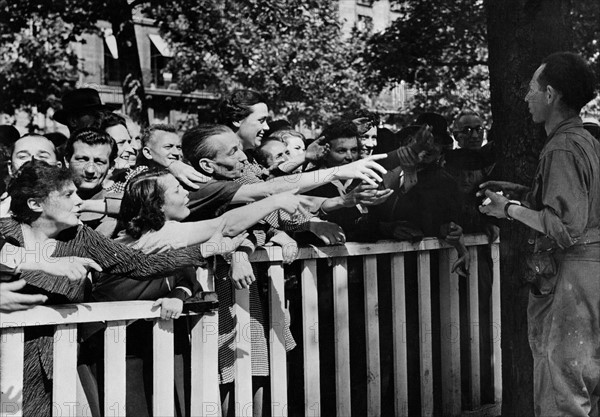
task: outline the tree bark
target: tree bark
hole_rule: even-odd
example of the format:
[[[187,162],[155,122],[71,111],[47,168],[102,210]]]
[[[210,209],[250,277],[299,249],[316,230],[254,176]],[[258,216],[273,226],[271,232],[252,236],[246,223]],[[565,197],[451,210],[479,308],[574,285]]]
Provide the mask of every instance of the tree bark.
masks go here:
[[[109,17],[117,43],[119,58],[119,64],[125,111],[134,121],[143,127],[149,125],[147,106],[145,96],[145,92],[139,55],[131,7],[126,0],[111,0],[107,2],[109,9]]]
[[[541,148],[545,139],[543,127],[534,125],[524,99],[530,79],[544,57],[553,52],[573,49],[573,28],[569,20],[570,2],[566,0],[485,0],[488,24],[489,69],[493,126],[490,136],[500,148],[499,166],[502,179],[530,186]],[[504,222],[501,228],[501,265],[503,392],[502,416],[518,416],[533,415],[533,373],[531,352],[528,344],[526,311],[529,289],[523,278],[525,274],[524,251],[529,229],[518,222]]]

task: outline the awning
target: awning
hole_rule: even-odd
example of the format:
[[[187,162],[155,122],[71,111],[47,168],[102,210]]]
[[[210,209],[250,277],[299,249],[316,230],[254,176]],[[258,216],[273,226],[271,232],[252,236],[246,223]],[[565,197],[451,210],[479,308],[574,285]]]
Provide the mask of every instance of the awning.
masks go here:
[[[149,34],[148,36],[161,55],[165,57],[172,57],[173,55],[167,43],[160,35],[156,34]]]
[[[104,32],[104,39],[113,59],[118,59],[118,51],[116,39],[114,35],[112,34],[112,30],[110,29],[105,29]]]

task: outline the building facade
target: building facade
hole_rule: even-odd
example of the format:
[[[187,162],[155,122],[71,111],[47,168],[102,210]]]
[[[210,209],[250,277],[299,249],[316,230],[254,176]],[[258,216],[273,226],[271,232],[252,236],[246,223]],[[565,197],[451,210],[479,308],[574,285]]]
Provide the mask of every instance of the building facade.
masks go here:
[[[170,123],[176,125],[185,125],[203,109],[211,109],[220,98],[218,94],[200,91],[184,94],[178,89],[177,81],[167,67],[172,55],[167,43],[160,35],[158,29],[154,24],[153,20],[134,16],[136,38],[149,115],[149,123]],[[83,71],[80,76],[78,87],[91,87],[98,90],[104,103],[118,109],[122,107],[123,101],[118,61],[118,52],[115,38],[108,22],[98,22],[103,35],[85,35],[85,42],[79,44],[79,53],[83,66]]]
[[[397,3],[391,4],[389,0],[339,0],[339,13],[342,24],[342,30],[345,36],[349,36],[355,24],[358,29],[373,32],[380,32],[386,29],[399,15]]]

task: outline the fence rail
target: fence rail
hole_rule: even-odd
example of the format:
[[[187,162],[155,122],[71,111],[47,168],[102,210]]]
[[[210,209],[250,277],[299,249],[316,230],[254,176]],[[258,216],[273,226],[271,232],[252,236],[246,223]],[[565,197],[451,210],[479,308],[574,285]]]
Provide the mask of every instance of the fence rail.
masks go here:
[[[432,310],[432,282],[439,282],[439,329],[457,330],[460,319],[459,277],[450,270],[456,256],[456,252],[440,240],[428,238],[418,243],[383,241],[375,243],[349,243],[343,246],[299,248],[301,292],[302,343],[304,366],[304,416],[322,415],[319,317],[317,281],[317,264],[318,259],[330,258],[333,299],[335,374],[335,409],[338,416],[350,416],[352,403],[350,347],[351,332],[348,277],[348,257],[361,257],[363,261],[364,311],[366,350],[366,408],[369,415],[382,415],[382,375],[380,351],[379,298],[377,283],[378,255],[389,254],[392,316],[394,415],[409,415],[409,389],[415,382],[408,378],[407,321],[418,320],[419,336],[419,368],[418,389],[422,416],[432,416],[437,408],[433,385],[441,386],[441,415],[458,417],[463,411],[463,401],[467,397],[473,410],[481,406],[480,376],[479,298],[477,268],[477,246],[489,244],[484,235],[470,235],[465,238],[471,256],[466,303],[468,307],[468,346],[453,342],[434,346]],[[67,406],[81,401],[77,394],[77,323],[107,321],[105,337],[105,382],[105,414],[109,416],[125,414],[125,330],[129,320],[153,319],[154,375],[153,415],[172,416],[174,408],[173,381],[174,363],[163,358],[173,356],[173,320],[159,320],[159,312],[149,300],[36,307],[27,311],[0,314],[0,386],[2,394],[1,416],[22,416],[24,328],[30,326],[55,325],[54,360],[61,365],[54,368],[53,416],[83,415],[82,410]],[[287,363],[283,332],[286,313],[283,264],[280,248],[262,248],[252,255],[251,261],[269,263],[269,342],[271,416],[283,416],[288,414],[288,386]],[[217,416],[221,414],[218,384],[218,312],[211,312],[196,318],[191,341],[191,416]],[[252,416],[251,338],[242,336],[250,326],[249,291],[236,291],[235,306],[237,331],[235,392],[236,415]],[[497,241],[491,245],[493,272],[490,319],[493,332],[491,339],[491,356],[495,402],[501,402],[500,293],[499,246]],[[410,252],[417,252],[418,294],[406,294],[405,256]],[[461,390],[461,352],[469,351],[468,390],[466,397]],[[418,298],[418,318],[407,317],[407,297]],[[430,256],[439,251],[439,279],[432,280]],[[215,288],[211,276],[205,272],[199,277],[206,289]],[[435,369],[434,351],[441,351],[441,369]],[[441,383],[434,381],[434,375],[440,375]]]

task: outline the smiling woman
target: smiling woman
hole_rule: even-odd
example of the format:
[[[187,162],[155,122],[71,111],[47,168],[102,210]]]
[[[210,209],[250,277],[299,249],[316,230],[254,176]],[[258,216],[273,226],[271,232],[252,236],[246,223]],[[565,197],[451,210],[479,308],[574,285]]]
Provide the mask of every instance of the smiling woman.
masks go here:
[[[115,161],[115,169],[128,169],[134,163],[136,152],[132,146],[132,138],[127,128],[125,118],[115,113],[110,113],[103,120],[101,128],[103,130],[114,139],[117,145],[118,151],[117,157]]]
[[[260,145],[265,132],[269,130],[267,119],[269,115],[266,99],[263,95],[255,91],[249,90],[236,90],[226,99],[221,103],[220,110],[220,122],[231,128],[241,139],[244,150],[252,149]]]

